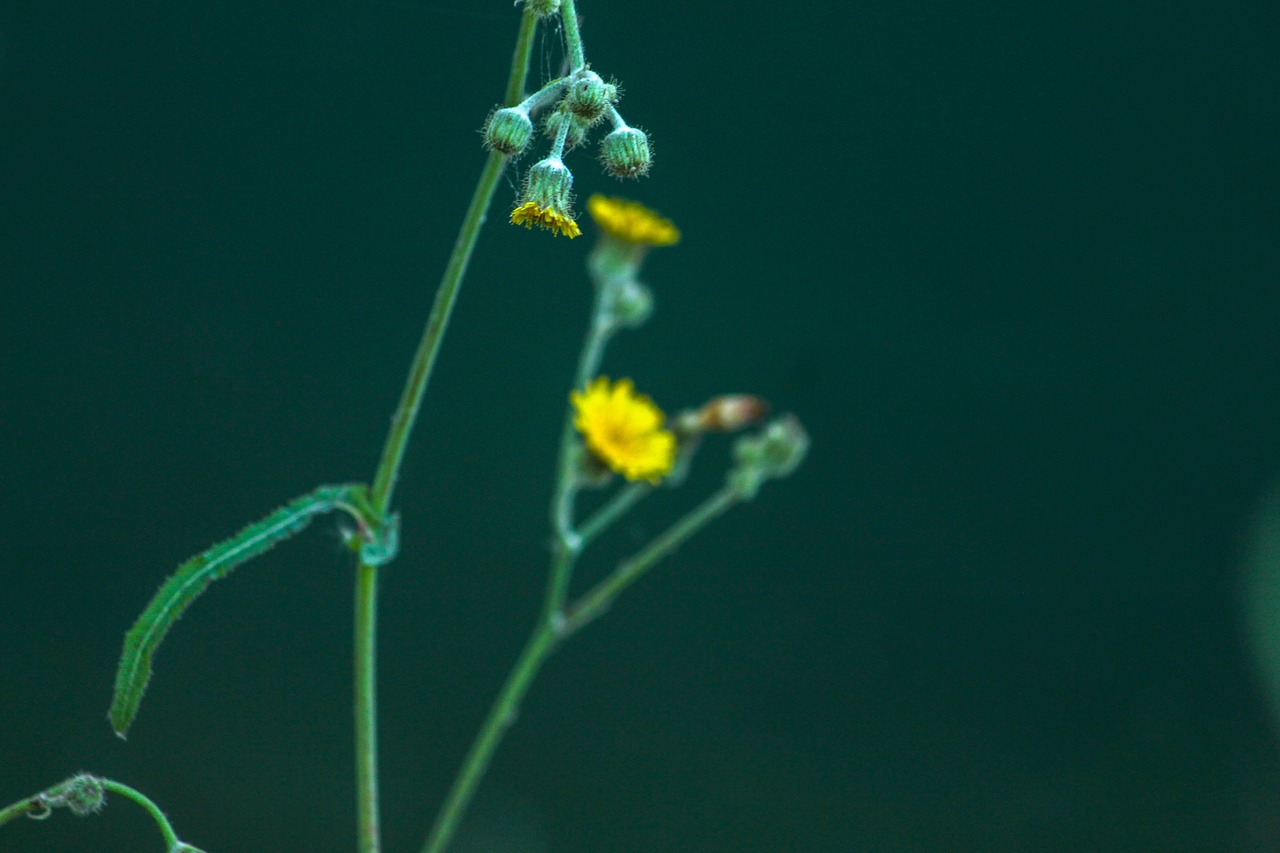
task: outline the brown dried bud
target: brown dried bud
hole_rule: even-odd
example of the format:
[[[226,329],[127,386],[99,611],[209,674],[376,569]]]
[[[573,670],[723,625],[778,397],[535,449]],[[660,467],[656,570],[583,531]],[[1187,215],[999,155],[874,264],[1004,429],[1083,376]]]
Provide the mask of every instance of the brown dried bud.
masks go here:
[[[683,413],[679,419],[679,428],[684,433],[699,433],[711,431],[722,432],[735,431],[760,420],[768,413],[769,407],[766,401],[753,395],[735,394],[716,397],[706,403],[699,410]]]

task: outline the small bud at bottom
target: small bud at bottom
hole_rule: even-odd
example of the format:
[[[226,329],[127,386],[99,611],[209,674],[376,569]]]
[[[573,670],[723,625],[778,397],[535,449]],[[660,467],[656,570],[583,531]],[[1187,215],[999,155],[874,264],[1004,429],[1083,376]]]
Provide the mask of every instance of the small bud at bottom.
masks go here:
[[[636,178],[647,174],[652,164],[652,156],[647,136],[643,131],[629,127],[621,127],[607,134],[601,143],[600,154],[601,163],[608,172],[617,178]]]

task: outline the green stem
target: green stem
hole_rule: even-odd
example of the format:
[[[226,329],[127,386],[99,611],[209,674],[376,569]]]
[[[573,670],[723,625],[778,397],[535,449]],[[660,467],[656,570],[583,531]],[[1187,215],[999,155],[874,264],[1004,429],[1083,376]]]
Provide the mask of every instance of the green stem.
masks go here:
[[[454,781],[444,805],[423,848],[421,853],[442,853],[450,842],[501,740],[516,718],[521,703],[537,673],[558,642],[559,636],[550,620],[542,619],[534,630],[509,675],[465,758],[461,771]]]
[[[171,850],[180,844],[180,840],[170,824],[167,818],[156,804],[140,792],[124,784],[109,779],[99,778],[104,789],[124,796],[132,800],[146,810],[156,822],[164,838],[167,850]]]
[[[167,851],[196,849],[181,842],[168,819],[157,805],[138,790],[119,782],[90,774],[78,774],[33,796],[0,809],[0,826],[23,815],[39,820],[47,818],[54,808],[67,807],[80,817],[99,811],[103,804],[103,792],[112,792],[130,799],[148,812],[156,823],[164,839]]]
[[[643,482],[637,482],[629,484],[618,491],[578,528],[584,546],[594,539],[645,497],[653,491],[653,486]]]
[[[572,410],[568,408],[562,428],[557,477],[552,503],[552,522],[556,543],[544,608],[544,619],[558,618],[564,606],[575,560],[585,543],[583,538],[575,529],[573,515],[578,483],[577,468],[581,463]],[[607,290],[598,287],[593,307],[590,326],[580,356],[573,387],[582,390],[598,369],[605,347],[616,328],[606,310]]]
[[[516,718],[521,703],[538,672],[560,642],[603,613],[622,591],[701,528],[742,499],[737,490],[726,487],[713,495],[662,534],[636,556],[620,565],[612,574],[575,603],[567,613],[550,605],[557,591],[555,579],[572,565],[572,557],[557,556],[542,615],[490,710],[462,765],[421,853],[443,853],[453,836],[504,735]]]
[[[576,432],[573,421],[572,407],[566,409],[566,415],[562,426],[556,487],[552,503],[552,525],[559,544],[575,553],[582,548],[573,523],[573,504],[576,494],[578,457]],[[582,391],[598,370],[606,346],[616,328],[610,317],[606,303],[610,296],[606,288],[598,287],[592,308],[590,325],[579,359],[572,388]]]
[[[408,441],[415,423],[455,302],[489,206],[507,162],[506,156],[491,150],[479,178],[448,261],[388,433],[369,497],[378,516],[385,515],[390,505]],[[356,583],[354,668],[358,841],[360,853],[376,853],[381,849],[378,788],[376,691],[376,614],[377,568],[361,560],[358,566]],[[506,105],[519,104],[524,94],[537,18],[527,7],[521,20],[504,97]]]
[[[472,197],[441,281],[388,434],[374,481],[371,497],[376,510],[384,514],[390,503],[406,446],[424,396],[447,325],[489,205],[508,160],[502,153],[491,151]],[[521,22],[504,99],[507,105],[518,104],[523,97],[537,16],[526,9]]]
[[[33,815],[40,817],[40,813],[46,810],[37,797],[31,797],[14,803],[0,809],[0,826],[22,816]]]
[[[378,782],[378,756],[376,682],[376,637],[378,569],[360,561],[356,574],[353,657],[354,669],[354,710],[357,792],[358,850],[362,853],[377,853],[380,849],[380,816]]]
[[[619,594],[642,576],[657,562],[671,553],[692,535],[742,499],[741,492],[727,485],[708,498],[656,538],[638,554],[622,563],[607,577],[573,603],[566,614],[563,629],[565,636],[571,635],[605,612]]]
[[[562,0],[561,10],[566,48],[571,61],[571,73],[582,69],[586,63],[578,23],[578,18],[575,5],[575,0]]]

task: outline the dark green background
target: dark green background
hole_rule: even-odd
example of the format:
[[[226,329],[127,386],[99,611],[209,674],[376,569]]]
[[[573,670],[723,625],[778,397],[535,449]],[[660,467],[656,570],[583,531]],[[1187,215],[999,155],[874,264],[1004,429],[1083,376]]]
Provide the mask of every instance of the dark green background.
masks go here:
[[[614,347],[606,363],[674,410],[723,391],[754,391],[802,417],[815,442],[805,467],[689,544],[547,667],[486,781],[457,851],[734,851],[1274,850],[1280,843],[1280,760],[1264,692],[1249,663],[1237,589],[1249,519],[1280,468],[1279,5],[1254,3],[633,3],[581,0],[589,60],[624,84],[623,114],[652,133],[659,161],[646,183],[618,188],[583,151],[569,157],[581,193],[626,191],[676,219],[686,241],[650,258],[657,317]],[[83,767],[129,781],[161,802],[187,839],[215,853],[351,850],[350,565],[328,523],[211,589],[171,635],[130,742],[117,742],[104,719],[120,637],[156,585],[184,557],[318,483],[368,478],[482,154],[476,129],[501,92],[518,15],[509,2],[9,2],[0,7],[0,430],[4,479],[0,800],[12,801]],[[571,243],[503,224],[514,186],[503,186],[471,270],[403,476],[404,550],[384,576],[381,669],[387,851],[416,850],[468,741],[536,613],[546,558],[546,509],[557,429],[590,295],[581,264],[593,237]],[[162,846],[142,814],[118,801],[101,817],[5,827],[0,850],[144,851]],[[708,445],[691,484],[648,504],[583,566],[594,577],[715,486],[728,443]],[[559,53],[543,48],[536,65],[555,71]]]

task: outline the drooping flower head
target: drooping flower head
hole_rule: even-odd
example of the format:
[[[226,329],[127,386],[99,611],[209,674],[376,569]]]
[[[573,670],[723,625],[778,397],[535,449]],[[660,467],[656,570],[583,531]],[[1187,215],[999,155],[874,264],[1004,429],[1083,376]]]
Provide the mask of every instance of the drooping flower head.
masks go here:
[[[642,480],[655,484],[671,471],[675,460],[676,436],[664,427],[665,416],[649,397],[637,393],[629,379],[621,379],[611,384],[608,378],[601,376],[592,381],[585,390],[571,392],[571,401],[575,412],[574,425],[582,435],[588,449],[596,458],[610,469],[633,481]]]
[[[549,157],[533,165],[528,172],[520,200],[510,216],[511,223],[531,228],[535,225],[551,231],[556,235],[563,234],[571,239],[580,235],[581,231],[572,214],[572,174],[558,157]]]

